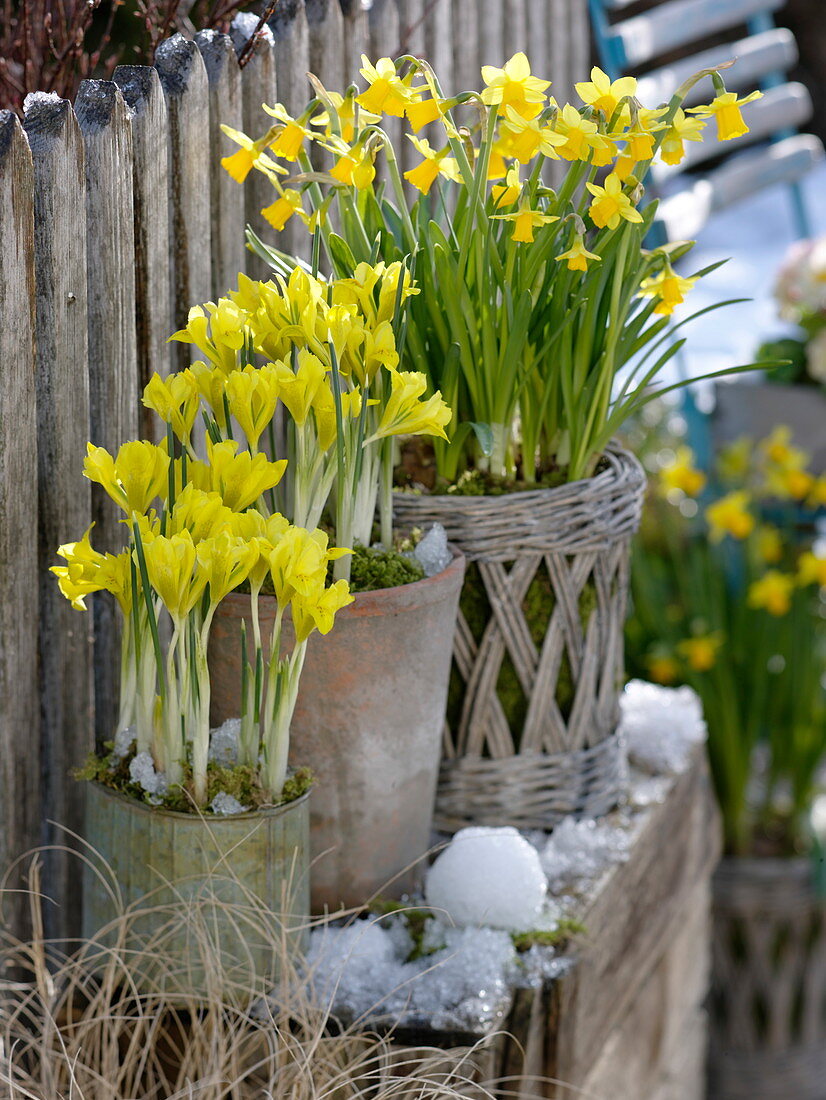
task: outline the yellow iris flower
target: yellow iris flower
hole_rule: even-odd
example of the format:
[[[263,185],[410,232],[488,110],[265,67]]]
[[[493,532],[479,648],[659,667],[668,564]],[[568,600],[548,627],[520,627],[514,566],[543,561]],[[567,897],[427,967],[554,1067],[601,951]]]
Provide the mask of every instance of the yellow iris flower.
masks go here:
[[[327,368],[316,355],[303,348],[297,354],[297,369],[295,374],[289,365],[282,361],[274,364],[279,384],[279,396],[296,424],[301,427],[305,424],[319,389],[326,384]]]
[[[348,581],[340,580],[326,588],[317,589],[310,597],[294,596],[291,605],[291,611],[297,642],[302,643],[316,630],[325,635],[332,629],[337,612],[355,601],[350,592]]]
[[[247,579],[252,569],[258,562],[259,555],[258,546],[225,530],[197,544],[196,553],[199,566],[205,576],[209,589],[209,597],[212,604],[217,605],[232,591]]]
[[[190,368],[170,375],[164,380],[155,372],[143,390],[142,404],[157,413],[163,422],[170,425],[177,438],[183,442],[188,442],[200,405],[200,395],[197,382]]]
[[[390,374],[391,393],[385,405],[376,432],[366,442],[395,435],[431,435],[447,439],[444,429],[453,416],[451,410],[443,400],[439,391],[426,400],[422,400],[427,384],[426,376],[419,372],[404,372],[396,371]]]
[[[188,530],[168,537],[159,535],[143,546],[149,582],[175,622],[180,623],[198,603],[206,586],[207,578],[205,573],[197,569],[196,547]]]
[[[100,484],[114,502],[128,515],[135,513],[145,513],[154,499],[164,494],[167,486],[167,473],[170,461],[165,442],[159,446],[147,441],[129,441],[121,446],[115,458],[104,448],[88,443],[83,473],[92,482]]]
[[[206,492],[217,492],[227,507],[235,511],[243,511],[260,498],[262,494],[279,483],[287,466],[286,460],[270,462],[264,454],[251,455],[247,450],[238,453],[238,442],[234,440],[215,443],[207,439],[208,462],[193,461],[189,466],[191,480],[195,486]]]
[[[279,392],[278,370],[270,363],[258,369],[249,365],[242,370],[234,372],[227,378],[225,390],[230,411],[244,432],[251,450],[255,452],[258,448],[260,437],[272,420],[278,400]]]
[[[224,503],[220,493],[213,491],[203,491],[189,481],[176,496],[173,509],[167,520],[167,534],[171,535],[189,531],[193,541],[197,544],[232,525],[235,514]]]

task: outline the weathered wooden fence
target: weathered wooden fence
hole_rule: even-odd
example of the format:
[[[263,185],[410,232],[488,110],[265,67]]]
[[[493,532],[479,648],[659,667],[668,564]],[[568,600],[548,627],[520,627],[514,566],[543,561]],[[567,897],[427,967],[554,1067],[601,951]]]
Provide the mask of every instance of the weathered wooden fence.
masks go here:
[[[116,715],[116,632],[112,606],[96,598],[92,615],[71,610],[48,572],[59,544],[75,539],[95,520],[97,545],[113,549],[121,540],[115,510],[80,474],[86,439],[115,450],[123,440],[153,431],[140,406],[139,393],[152,372],[169,373],[189,360],[185,345],[165,343],[191,307],[234,286],[239,270],[261,275],[261,264],[244,249],[245,223],[271,238],[259,210],[273,199],[269,183],[255,172],[242,190],[220,169],[219,158],[235,148],[219,131],[220,122],[258,133],[267,121],[259,105],[278,100],[296,113],[309,98],[308,69],[334,89],[358,78],[359,57],[416,53],[432,59],[448,93],[479,85],[479,69],[525,49],[536,73],[553,79],[556,97],[564,98],[589,66],[587,0],[372,0],[282,0],[267,36],[242,70],[236,59],[245,41],[239,27],[229,36],[203,30],[191,42],[178,35],[158,47],[154,67],[121,66],[110,81],[85,80],[74,102],[36,96],[22,122],[10,112],[0,112],[0,872],[35,844],[65,845],[82,826],[82,788],[69,777],[96,741],[111,738]],[[57,903],[46,910],[49,933],[64,936],[78,929],[80,902],[74,858],[56,849],[46,854],[45,890]],[[2,919],[17,932],[27,929],[27,903],[19,888],[25,861],[8,876]],[[306,230],[292,223],[282,233],[282,248],[304,247]]]

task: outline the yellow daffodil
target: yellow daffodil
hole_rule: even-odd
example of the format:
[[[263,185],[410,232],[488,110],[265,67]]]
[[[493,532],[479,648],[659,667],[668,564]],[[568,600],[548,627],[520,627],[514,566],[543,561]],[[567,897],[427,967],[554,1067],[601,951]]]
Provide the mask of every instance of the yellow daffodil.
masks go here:
[[[366,55],[362,55],[360,73],[368,83],[368,88],[356,98],[358,103],[367,110],[379,115],[383,113],[396,117],[402,117],[408,104],[412,98],[412,92],[410,86],[398,76],[395,65],[389,57],[380,58],[374,66],[370,63]]]
[[[507,154],[518,160],[521,164],[527,165],[539,151],[544,155],[553,159],[557,157],[557,148],[566,144],[566,138],[548,126],[542,125],[534,119],[526,119],[517,113],[512,107],[508,107],[505,112],[506,116],[500,124],[500,142]]]
[[[209,596],[211,603],[216,605],[222,601],[228,593],[236,588],[248,578],[251,569],[258,563],[259,553],[256,545],[225,530],[218,534],[199,543],[196,549],[198,564],[205,575],[209,589]]]
[[[414,133],[418,133],[423,127],[440,119],[443,113],[443,102],[433,95],[428,95],[415,99],[411,99],[405,106],[405,114]]]
[[[285,188],[274,202],[261,210],[261,214],[274,229],[280,232],[292,216],[303,209],[301,194],[297,190],[290,188]]]
[[[647,278],[640,284],[640,295],[644,297],[651,297],[658,300],[653,313],[660,315],[670,316],[678,305],[683,303],[685,295],[689,292],[697,281],[697,277],[684,277],[677,275],[668,263],[662,269],[658,274]]]
[[[349,144],[353,142],[356,134],[356,118],[357,106],[354,94],[348,94],[346,97],[335,91],[326,90],[326,99],[331,103],[338,122],[338,136],[345,142]],[[325,136],[329,138],[335,135],[328,110],[311,117],[310,124],[324,128]],[[380,115],[371,113],[362,109],[358,116],[358,122],[361,126],[380,122]]]
[[[456,161],[453,157],[449,156],[450,146],[446,145],[441,151],[434,151],[427,140],[407,135],[410,140],[424,159],[418,166],[404,173],[404,177],[423,194],[427,195],[434,181],[441,175],[457,183],[461,179]]]
[[[677,646],[678,653],[685,658],[692,670],[700,672],[707,671],[713,667],[716,661],[717,652],[723,646],[723,638],[719,631],[707,635],[697,636],[681,641]]]
[[[443,400],[439,391],[426,400],[422,400],[427,384],[426,376],[419,372],[404,372],[396,371],[390,374],[391,393],[385,405],[377,430],[367,442],[386,437],[400,435],[431,435],[447,439],[444,429],[452,417],[452,412]]]
[[[534,229],[546,224],[550,224],[559,221],[559,216],[546,214],[539,210],[535,210],[530,207],[529,200],[525,195],[517,210],[509,213],[491,215],[495,219],[512,221],[514,225],[512,236],[513,241],[521,243],[529,243],[534,241]]]
[[[593,197],[588,212],[596,227],[614,229],[624,220],[634,223],[642,222],[642,216],[634,207],[630,197],[623,190],[622,181],[613,172],[606,177],[603,187],[589,182],[585,184]]]
[[[260,437],[272,420],[278,400],[279,390],[278,370],[271,364],[257,368],[249,365],[240,371],[233,372],[226,381],[226,395],[230,411],[244,432],[250,448],[254,453],[258,448]]]
[[[598,261],[602,260],[600,256],[587,250],[583,236],[578,233],[574,239],[572,246],[568,251],[561,253],[555,258],[557,262],[567,261],[567,268],[571,270],[588,271],[588,260]]]
[[[105,558],[91,546],[90,540],[92,524],[78,541],[61,545],[57,550],[57,554],[66,560],[67,565],[50,567],[50,571],[57,577],[60,591],[76,610],[86,610],[84,597],[103,588],[101,577],[101,568]]]
[[[702,133],[706,124],[701,118],[689,118],[681,108],[677,108],[674,116],[663,137],[659,151],[660,156],[664,163],[671,165],[679,165],[685,156],[685,142],[702,142]]]
[[[737,490],[722,497],[707,507],[705,516],[710,528],[710,537],[714,543],[729,535],[737,539],[747,538],[753,531],[756,523],[755,518],[749,510],[751,499],[747,491]]]
[[[295,596],[290,605],[297,643],[304,642],[315,629],[325,636],[332,629],[337,612],[355,601],[351,594],[347,580],[339,580],[328,587],[316,591],[309,597]]]
[[[717,136],[720,141],[726,141],[742,136],[750,131],[739,109],[744,105],[761,98],[763,93],[757,90],[749,95],[738,99],[735,92],[724,92],[717,95],[709,105],[696,107],[687,109],[689,113],[697,114],[701,118],[714,118],[717,125]]]
[[[208,463],[190,462],[190,477],[194,485],[206,492],[218,492],[226,506],[235,511],[242,511],[259,499],[263,493],[277,485],[282,477],[287,464],[286,460],[270,462],[264,454],[251,455],[247,450],[238,453],[238,441],[232,440],[217,443],[207,440]]]
[[[822,588],[826,588],[826,556],[819,556],[811,551],[805,551],[799,558],[797,580],[801,586],[816,585]]]
[[[189,368],[163,379],[155,372],[144,389],[142,401],[143,405],[157,413],[163,422],[170,425],[176,437],[184,443],[189,441],[200,403],[200,394],[196,379]]]
[[[491,189],[492,200],[497,208],[511,206],[518,200],[521,190],[521,183],[519,165],[513,165],[507,172],[504,185],[494,185]]]
[[[519,51],[501,68],[484,65],[480,71],[486,87],[481,93],[483,102],[488,105],[497,105],[500,114],[504,114],[507,108],[511,108],[524,118],[531,119],[537,116],[541,111],[546,98],[545,91],[550,85],[550,81],[542,80],[532,75],[529,62],[525,54]]]
[[[275,130],[269,142],[269,146],[275,154],[288,161],[296,161],[306,139],[312,140],[315,136],[306,124],[308,119],[305,115],[298,119],[293,118],[282,104],[277,103],[271,107],[266,104],[262,104],[263,109],[280,124]]]
[[[768,564],[774,564],[783,559],[783,541],[780,531],[775,527],[769,524],[763,524],[755,531],[755,545],[758,556],[764,562]]]
[[[623,99],[635,96],[637,83],[634,77],[622,77],[612,82],[606,73],[596,66],[591,69],[591,81],[575,83],[575,88],[582,101],[595,109],[603,112],[607,122],[611,119]],[[628,109],[626,105],[623,115]]]
[[[577,108],[567,103],[558,114],[552,125],[553,131],[564,139],[554,149],[558,155],[567,161],[588,160],[593,151],[608,152],[609,156],[613,154],[614,146],[611,140],[599,132],[599,128],[595,122],[582,116]]]
[[[103,448],[88,444],[83,473],[91,481],[101,485],[114,502],[128,515],[135,513],[145,513],[154,499],[163,494],[167,486],[167,473],[170,461],[165,442],[160,446],[147,441],[129,441],[121,446],[115,459]]]
[[[673,684],[679,675],[680,667],[679,662],[672,656],[664,653],[650,655],[646,660],[646,666],[650,676],[654,682],[665,685]]]
[[[241,147],[236,152],[221,159],[220,163],[235,182],[243,183],[253,168],[266,169],[267,173],[279,173],[283,174],[287,171],[275,162],[264,151],[267,143],[268,137],[255,141],[245,134],[226,125],[222,124],[220,128],[224,134]]]
[[[330,170],[330,176],[341,183],[362,190],[371,185],[376,173],[374,162],[377,146],[373,141],[360,141],[351,146],[342,139],[334,137],[323,143],[325,147],[337,155],[336,163]]]
[[[220,493],[213,491],[205,491],[188,482],[176,496],[173,509],[167,520],[167,535],[172,535],[188,531],[196,545],[226,528],[231,527],[235,514],[224,503]]]
[[[786,614],[791,606],[791,597],[795,584],[795,578],[776,570],[768,570],[760,579],[752,583],[748,590],[747,600],[750,607],[757,609],[766,609],[772,616],[780,617]]]
[[[196,547],[188,530],[170,537],[158,536],[143,547],[149,581],[174,621],[179,624],[199,602],[207,582],[207,575],[197,569]]]
[[[814,509],[826,507],[826,475],[821,475],[815,479],[806,502],[809,507]]]
[[[675,490],[689,497],[695,497],[702,491],[706,483],[706,475],[694,467],[694,454],[690,447],[684,446],[678,446],[672,460],[661,466],[659,478],[661,487],[666,494]]]

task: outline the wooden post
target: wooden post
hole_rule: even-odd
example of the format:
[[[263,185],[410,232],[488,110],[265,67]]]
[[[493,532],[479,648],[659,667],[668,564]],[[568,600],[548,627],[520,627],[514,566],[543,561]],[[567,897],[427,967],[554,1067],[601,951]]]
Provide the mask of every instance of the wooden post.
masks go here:
[[[435,70],[446,95],[450,95],[456,90],[453,69],[453,11],[456,6],[461,6],[461,0],[436,0],[427,15],[424,23],[425,37],[425,56]]]
[[[76,99],[76,114],[84,140],[86,179],[88,340],[89,360],[90,438],[114,454],[124,442],[137,437],[139,416],[135,315],[135,271],[132,145],[131,127],[125,102],[115,82],[91,80],[81,82]],[[114,598],[102,592],[94,598],[95,640],[95,727],[98,743],[111,739],[117,731],[120,624]],[[125,542],[120,510],[99,486],[92,486],[92,507],[97,549],[118,553]]]
[[[344,65],[344,20],[339,0],[305,0],[305,9],[308,28],[309,50],[309,69],[329,89],[343,93],[346,84]]]
[[[424,56],[426,52],[426,42],[424,21],[427,0],[397,0],[399,16],[399,42],[397,48],[400,53],[408,53],[418,56]],[[421,156],[409,140],[403,137],[396,146],[400,167],[403,172],[411,169],[421,161]],[[410,200],[414,198],[417,193],[410,184],[405,185]],[[393,52],[390,57],[396,57]],[[408,132],[406,126],[403,132]],[[424,132],[418,136],[425,136]]]
[[[135,269],[135,309],[138,370],[138,387],[141,392],[153,373],[166,377],[172,366],[172,350],[167,341],[173,330],[170,283],[169,246],[169,201],[168,122],[165,102],[157,72],[149,66],[118,66],[113,76],[131,112],[134,163],[133,182]],[[140,433],[143,438],[158,440],[161,433],[158,419],[150,410],[140,407]]]
[[[211,30],[203,30],[196,35],[195,42],[204,60],[209,87],[209,124],[212,281],[212,297],[216,301],[238,285],[238,273],[245,270],[245,248],[244,233],[245,221],[243,188],[229,176],[220,163],[221,158],[236,151],[239,147],[221,132],[220,125],[224,123],[241,131],[244,125],[241,80],[241,73],[230,37]]]
[[[210,299],[212,290],[211,261],[210,190],[209,106],[207,74],[196,44],[177,34],[160,44],[156,52],[155,63],[166,100],[169,124],[169,179],[170,247],[172,270],[173,323],[176,328],[185,326],[189,309]],[[176,342],[173,359],[179,369],[201,356],[198,350]]]
[[[479,36],[477,3],[459,1],[452,4],[453,81],[453,88],[444,90],[456,94],[479,87],[480,77],[478,61],[478,44]]]
[[[37,540],[37,433],[35,399],[34,181],[32,159],[21,125],[11,110],[0,112],[0,296],[0,556],[0,789],[3,801],[0,835],[0,863],[5,873],[11,863],[39,841],[40,795],[39,708],[37,684],[38,592],[38,562],[33,550]],[[3,899],[3,922],[14,935],[23,938],[29,934],[28,898],[12,893]],[[16,873],[3,883],[12,891],[26,885]]]
[[[274,43],[279,99],[293,116],[299,115],[307,104],[311,91],[306,75],[310,68],[309,28],[306,16],[304,0],[281,0],[270,23]],[[275,238],[277,246],[286,253],[308,258],[310,253],[310,238],[305,227],[297,217],[293,217]]]
[[[262,103],[272,105],[278,100],[274,44],[271,31],[258,38],[252,57],[241,72],[243,123],[243,131],[254,138],[265,132],[271,120],[262,109]],[[271,241],[275,232],[260,212],[276,198],[272,184],[262,173],[252,170],[243,187],[245,206],[245,221],[263,241]],[[245,257],[245,270],[251,277],[270,278],[270,268],[261,260],[247,250]],[[233,24],[231,33],[236,52],[240,54],[248,38],[240,26]]]
[[[533,74],[543,79],[556,80],[556,76],[551,70],[549,51],[549,36],[554,32],[549,20],[549,7],[548,0],[524,0],[527,11],[526,18],[530,37],[526,47],[526,52],[531,64]],[[555,86],[550,90],[552,94],[555,90]]]
[[[369,14],[370,46],[369,59],[373,64],[379,58],[387,56],[395,58],[401,39],[399,11],[394,0],[374,0]],[[402,145],[402,120],[391,116],[385,116],[382,125],[392,143],[401,167],[403,154]],[[387,180],[387,174],[381,154],[377,161],[380,176]],[[364,82],[357,72],[353,77],[363,89]]]
[[[24,122],[34,161],[35,239],[33,249],[36,284],[38,487],[39,532],[37,562],[39,583],[41,731],[43,817],[78,831],[83,823],[83,787],[69,779],[70,768],[80,765],[94,745],[94,723],[92,611],[76,612],[60,593],[48,567],[62,563],[55,553],[59,545],[77,540],[91,524],[91,485],[81,474],[90,424],[87,319],[87,279],[86,192],[83,139],[69,102],[44,100],[31,107]],[[45,856],[44,888],[61,904],[43,909],[49,935],[75,934],[79,931],[80,895],[72,886],[78,868],[64,854],[54,851]],[[44,824],[42,836],[49,843],[66,844],[68,837]]]
[[[369,18],[370,0],[339,0],[344,17],[344,85],[348,86],[357,79],[362,55],[370,55],[370,39]]]
[[[527,7],[527,0],[504,0],[504,47],[501,60],[494,62],[497,66],[502,66],[508,58],[517,52],[527,52],[528,42]]]
[[[479,53],[477,71],[481,65],[492,65],[500,67],[506,59],[504,55],[505,50],[504,39],[504,5],[503,0],[479,0],[478,7]],[[478,86],[478,73],[474,86]]]
[[[590,64],[590,24],[587,4],[587,0],[568,0],[570,7],[570,20],[568,33],[570,40],[570,69],[568,78],[570,83],[569,97],[574,94],[573,87],[575,82],[589,80]]]

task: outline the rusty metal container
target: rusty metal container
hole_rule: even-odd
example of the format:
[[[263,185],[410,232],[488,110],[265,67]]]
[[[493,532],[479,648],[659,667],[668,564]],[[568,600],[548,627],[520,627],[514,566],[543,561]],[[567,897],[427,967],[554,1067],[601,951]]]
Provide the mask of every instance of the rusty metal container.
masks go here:
[[[99,858],[83,866],[83,937],[87,940],[97,936],[98,942],[137,953],[136,986],[146,990],[196,999],[220,983],[220,996],[241,1003],[269,991],[280,972],[284,949],[278,942],[283,932],[289,950],[301,951],[306,939],[309,908],[309,793],[286,805],[232,816],[202,816],[153,808],[93,781],[87,789],[85,839]],[[129,906],[134,906],[135,919],[117,920]],[[114,920],[111,932],[99,935]]]
[[[429,848],[458,600],[464,575],[465,559],[459,554],[442,574],[403,586],[357,595],[353,604],[338,613],[333,630],[327,636],[313,635],[309,642],[291,734],[291,764],[311,767],[315,777],[310,811],[312,868],[311,887],[313,913],[336,907],[361,905],[377,893],[394,897],[417,886],[423,870],[422,858]],[[240,623],[250,616],[249,596],[233,593],[219,606],[211,632],[209,658],[212,689],[212,722],[216,724],[240,712]],[[262,633],[268,638],[275,611],[275,600],[261,598]]]

